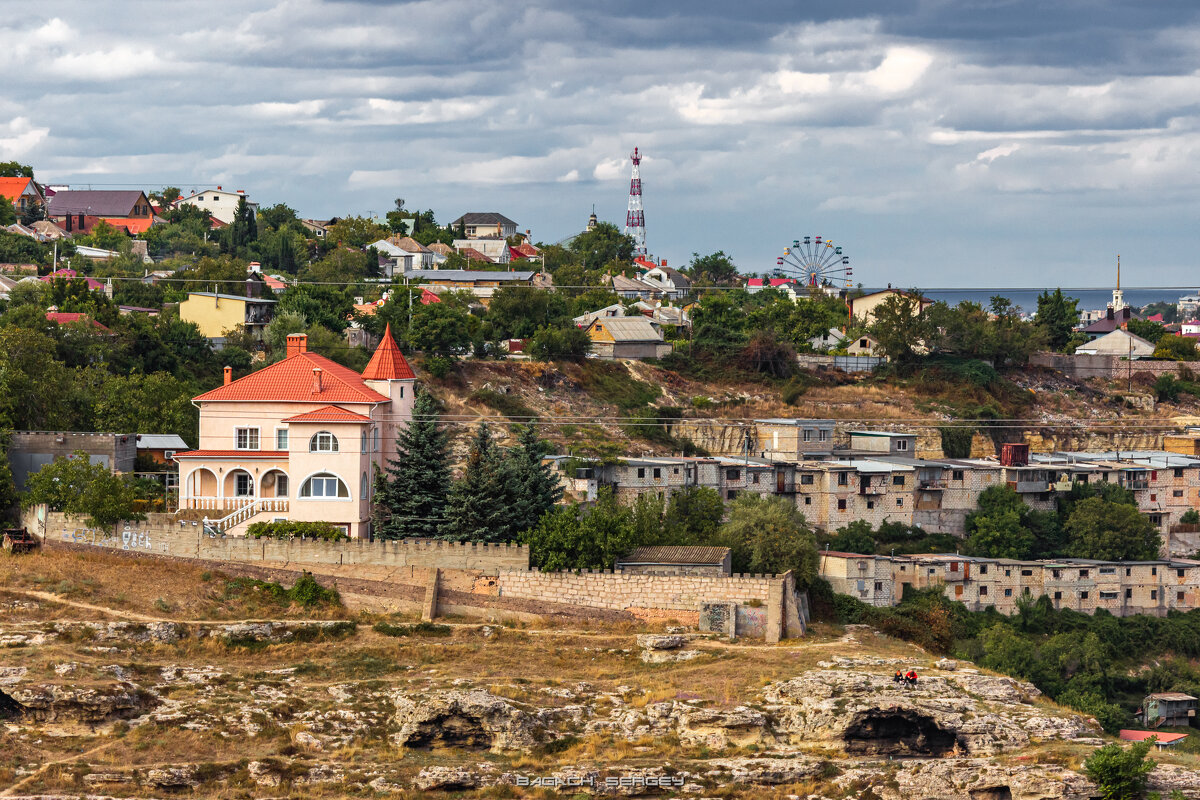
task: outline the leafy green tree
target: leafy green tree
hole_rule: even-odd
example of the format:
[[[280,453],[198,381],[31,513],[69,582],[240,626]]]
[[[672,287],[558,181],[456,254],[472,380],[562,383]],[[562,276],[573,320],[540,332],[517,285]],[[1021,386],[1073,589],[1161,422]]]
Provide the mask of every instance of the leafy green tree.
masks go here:
[[[496,291],[488,307],[486,319],[494,328],[494,338],[503,339],[513,338],[522,339],[532,337],[539,328],[546,326],[560,327],[573,326],[567,299],[560,294],[529,286],[503,287]]]
[[[931,329],[928,316],[922,314],[918,299],[919,294],[915,292],[890,296],[873,311],[873,322],[868,329],[878,342],[880,352],[894,361],[902,364],[914,361],[919,350],[925,346],[930,337]]]
[[[1159,558],[1162,543],[1160,535],[1148,518],[1139,512],[1135,506],[1113,503],[1098,497],[1078,501],[1066,522],[1064,529],[1068,539],[1068,551],[1074,557],[1116,561],[1127,560],[1151,560]]]
[[[559,507],[545,514],[537,525],[522,536],[522,541],[530,546],[531,562],[544,571],[591,569],[612,569],[616,559],[641,544],[637,539],[633,522],[633,510],[618,503],[610,488],[600,489],[593,507],[585,510],[578,506]]]
[[[717,490],[708,487],[688,486],[671,493],[664,512],[662,527],[666,541],[644,543],[696,545],[710,541],[716,536],[725,515],[725,504]]]
[[[697,253],[693,253],[687,272],[697,284],[708,286],[721,286],[734,285],[738,277],[737,267],[732,260],[722,249],[713,253],[703,256]]]
[[[17,215],[13,205],[6,196],[0,195],[0,226],[8,226],[17,222]]]
[[[471,444],[463,477],[452,485],[446,508],[446,522],[439,534],[441,538],[453,541],[492,542],[505,542],[515,540],[519,533],[512,510],[513,488],[511,484],[512,472],[504,455],[493,440],[488,423],[481,423]]]
[[[23,505],[27,507],[44,504],[54,511],[60,511],[72,516],[85,516],[89,525],[108,528],[122,521],[144,520],[144,515],[134,511],[134,502],[137,498],[131,481],[122,476],[114,475],[103,464],[91,464],[85,451],[77,451],[70,457],[57,459],[27,477]]]
[[[601,222],[592,230],[581,233],[574,238],[569,247],[570,252],[574,258],[574,263],[578,263],[586,270],[598,270],[616,261],[626,265],[631,261],[635,244],[631,237],[622,233],[616,226],[609,222]]]
[[[349,319],[353,309],[353,299],[344,288],[333,286],[319,286],[300,284],[289,288],[283,292],[276,307],[276,313],[293,312],[303,316],[309,324],[318,324],[336,333],[342,333],[349,325]]]
[[[19,496],[15,484],[8,452],[10,444],[10,437],[8,433],[0,433],[0,515],[4,515],[19,502]]]
[[[557,327],[544,326],[538,329],[526,346],[525,351],[530,357],[540,361],[552,361],[561,360],[578,361],[584,359],[591,350],[591,339],[584,331],[572,325]]]
[[[286,340],[288,335],[305,332],[309,326],[308,320],[303,313],[290,308],[277,312],[264,330],[264,340],[272,352],[278,355],[286,352]]]
[[[406,339],[412,347],[429,355],[435,354],[448,358],[454,358],[466,352],[475,336],[478,326],[478,320],[470,314],[468,305],[470,299],[457,293],[443,293],[440,297],[441,302],[413,306],[412,321],[406,332]]]
[[[389,229],[371,219],[355,216],[343,218],[327,229],[327,240],[335,243],[353,248],[363,248],[372,243],[388,237],[392,233]]]
[[[1141,337],[1153,344],[1157,344],[1162,337],[1166,334],[1165,326],[1161,323],[1157,322],[1153,322],[1137,319],[1130,319],[1127,325],[1128,332]]]
[[[416,225],[416,215],[405,210],[405,199],[396,197],[394,210],[388,211],[386,215],[388,227],[392,233],[399,235],[406,235],[414,232]]]
[[[420,391],[414,403],[411,421],[402,428],[397,438],[397,458],[388,460],[388,466],[376,479],[375,537],[385,539],[399,539],[413,537],[434,538],[438,536],[444,522],[447,499],[447,486],[451,484],[448,435],[438,424],[438,403],[428,392]]]
[[[1059,287],[1054,292],[1044,291],[1038,298],[1038,306],[1033,323],[1043,330],[1049,347],[1057,351],[1063,351],[1072,336],[1073,330],[1079,321],[1078,299],[1065,297]]]
[[[975,429],[971,426],[960,425],[942,426],[938,428],[944,457],[965,459],[970,457]]]
[[[728,519],[717,532],[716,543],[730,547],[732,551],[732,563],[734,572],[763,573],[782,573],[791,569],[798,587],[807,587],[817,575],[817,555],[814,535],[803,515],[787,498],[746,493],[737,497],[729,506]]]
[[[107,375],[95,393],[93,411],[94,429],[135,433],[175,433],[191,444],[198,444],[198,410],[191,404],[191,399],[197,392],[197,386],[164,371],[150,374]]]
[[[1084,763],[1084,771],[1097,786],[1103,800],[1137,800],[1145,795],[1149,774],[1158,765],[1154,759],[1148,759],[1147,755],[1154,744],[1150,741],[1132,743],[1128,748],[1116,741],[1097,749]]]
[[[371,256],[367,253],[343,247],[337,247],[329,252],[322,258],[310,264],[299,275],[303,281],[334,284],[343,284],[361,282],[378,270],[378,262],[371,264]]]
[[[7,162],[0,162],[0,177],[17,177],[34,178],[34,171],[32,166],[21,164],[16,161],[9,161]]]
[[[876,550],[876,544],[870,523],[865,520],[857,520],[837,529],[836,534],[828,542],[826,546],[829,550],[859,554],[873,554]]]
[[[1163,336],[1158,340],[1154,355],[1158,359],[1167,359],[1179,361],[1194,361],[1198,358],[1196,342],[1194,339],[1180,335],[1168,335]]]
[[[974,555],[992,558],[1023,559],[1028,558],[1034,547],[1034,534],[1022,525],[1021,514],[1015,510],[1008,510],[1000,513],[980,517],[976,519],[973,532],[967,540],[967,552]]]

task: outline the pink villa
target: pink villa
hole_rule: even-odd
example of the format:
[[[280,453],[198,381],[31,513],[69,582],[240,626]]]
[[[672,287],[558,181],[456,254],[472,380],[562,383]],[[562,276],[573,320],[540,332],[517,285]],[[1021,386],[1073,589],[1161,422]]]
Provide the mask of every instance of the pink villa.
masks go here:
[[[285,520],[330,522],[343,528],[351,538],[370,538],[370,512],[374,472],[396,457],[395,442],[399,426],[411,419],[416,377],[391,336],[390,326],[362,375],[308,349],[305,334],[288,335],[286,359],[234,381],[226,366],[224,385],[192,399],[200,410],[199,449],[174,454],[180,466],[180,508],[204,510],[211,527],[228,535],[244,535],[247,526],[253,522]]]

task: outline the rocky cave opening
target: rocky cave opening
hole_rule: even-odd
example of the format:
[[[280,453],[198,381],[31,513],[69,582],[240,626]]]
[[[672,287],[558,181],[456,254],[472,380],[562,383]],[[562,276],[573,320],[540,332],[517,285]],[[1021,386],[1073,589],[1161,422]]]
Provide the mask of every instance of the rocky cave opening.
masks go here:
[[[492,736],[485,728],[480,720],[474,717],[456,714],[451,714],[423,724],[417,732],[410,736],[406,744],[407,747],[428,748],[437,745],[462,749],[485,750],[492,746]]]
[[[1013,800],[1012,792],[1009,786],[996,786],[973,789],[968,792],[972,800]]]
[[[847,728],[843,736],[847,753],[856,755],[921,756],[942,756],[954,754],[958,747],[956,732],[940,726],[930,717],[906,709],[872,709],[856,715]]]
[[[25,713],[25,709],[23,705],[4,692],[0,690],[0,719],[11,719],[21,716]]]

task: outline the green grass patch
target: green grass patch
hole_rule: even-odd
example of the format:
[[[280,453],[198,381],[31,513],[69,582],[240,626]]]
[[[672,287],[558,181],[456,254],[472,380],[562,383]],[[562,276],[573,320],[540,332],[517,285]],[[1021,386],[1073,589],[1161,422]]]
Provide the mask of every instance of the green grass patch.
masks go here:
[[[634,378],[623,364],[592,359],[581,363],[581,388],[595,400],[627,410],[644,407],[661,395],[661,387]]]
[[[536,419],[538,415],[517,396],[512,394],[504,394],[488,389],[478,389],[471,393],[468,399],[472,402],[483,404],[504,416],[511,418]]]
[[[446,637],[452,635],[452,627],[425,621],[404,625],[397,625],[383,621],[379,621],[373,626],[373,630],[381,634],[394,637],[421,636],[432,637]]]

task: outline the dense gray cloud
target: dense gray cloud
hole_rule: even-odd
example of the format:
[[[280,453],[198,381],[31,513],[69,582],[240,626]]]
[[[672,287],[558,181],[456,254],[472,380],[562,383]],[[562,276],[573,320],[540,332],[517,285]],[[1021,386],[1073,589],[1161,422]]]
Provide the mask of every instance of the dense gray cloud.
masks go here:
[[[1094,285],[1106,282],[1117,251],[1135,284],[1192,283],[1200,160],[1200,16],[1193,2],[942,0],[675,2],[353,2],[312,0],[188,3],[88,0],[35,6],[0,24],[0,158],[33,162],[43,180],[71,183],[242,187],[262,203],[286,202],[307,216],[385,211],[397,195],[446,219],[468,210],[501,210],[546,242],[578,231],[594,203],[601,218],[623,221],[631,148],[641,146],[650,250],[674,263],[723,247],[747,271],[769,270],[778,251],[797,234],[821,233],[843,244],[867,285]]]

